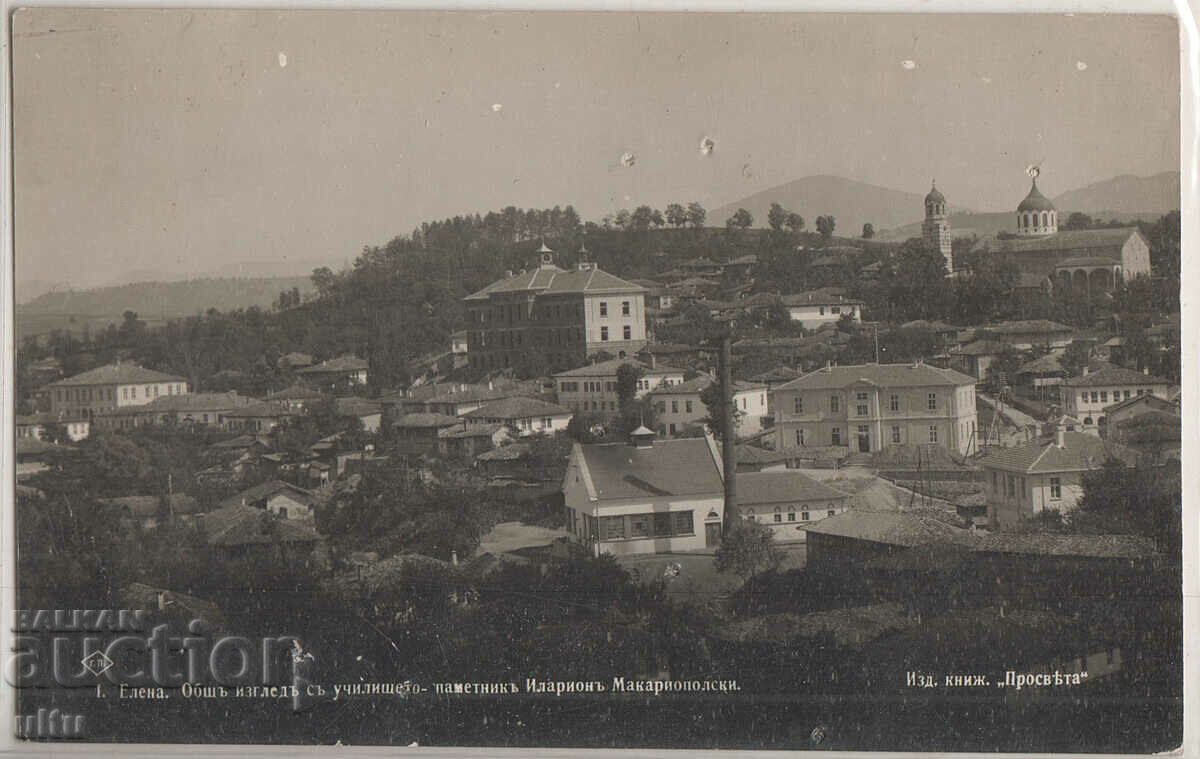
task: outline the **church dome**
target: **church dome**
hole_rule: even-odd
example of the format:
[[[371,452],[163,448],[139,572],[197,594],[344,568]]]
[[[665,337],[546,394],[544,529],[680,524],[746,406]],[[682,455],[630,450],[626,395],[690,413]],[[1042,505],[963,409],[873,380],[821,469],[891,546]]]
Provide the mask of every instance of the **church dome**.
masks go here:
[[[935,184],[925,198],[925,202],[927,205],[933,203],[939,203],[943,204],[946,202],[944,197],[941,192],[936,189],[936,185]]]
[[[1056,210],[1053,204],[1038,190],[1035,178],[1029,193],[1017,208],[1017,212],[1052,211]]]

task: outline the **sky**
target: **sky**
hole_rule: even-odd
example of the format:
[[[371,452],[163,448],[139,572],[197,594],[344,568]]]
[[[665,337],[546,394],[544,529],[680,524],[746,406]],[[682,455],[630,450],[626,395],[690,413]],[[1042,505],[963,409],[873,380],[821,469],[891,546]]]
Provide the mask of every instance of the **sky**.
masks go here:
[[[257,273],[263,267],[337,265],[428,220],[503,208],[572,205],[588,220],[625,208],[698,200],[710,209],[803,176],[829,174],[922,194],[934,177],[951,204],[983,211],[1010,211],[1028,188],[1026,166],[1040,164],[1039,186],[1049,196],[1125,173],[1145,176],[1179,168],[1179,76],[1177,23],[1167,16],[481,13],[83,9],[31,8],[13,16],[14,228],[17,284],[44,281],[88,287],[140,278],[139,274]]]

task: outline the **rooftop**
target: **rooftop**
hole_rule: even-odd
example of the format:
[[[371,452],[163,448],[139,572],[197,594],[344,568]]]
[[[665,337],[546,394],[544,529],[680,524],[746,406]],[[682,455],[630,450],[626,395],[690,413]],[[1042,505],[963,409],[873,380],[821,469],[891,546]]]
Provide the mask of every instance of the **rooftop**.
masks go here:
[[[1069,378],[1063,382],[1065,387],[1106,387],[1116,385],[1171,385],[1169,380],[1118,366],[1111,366],[1095,371],[1090,371],[1086,375]]]
[[[795,307],[807,305],[819,306],[824,305],[864,305],[863,301],[821,291],[810,291],[792,294],[782,295],[780,299],[784,306]]]
[[[630,364],[643,370],[643,375],[657,376],[671,374],[683,374],[685,370],[659,364],[652,368],[638,361],[617,358],[591,364],[555,374],[554,378],[585,377],[615,377],[619,368],[623,365]]]
[[[353,356],[341,356],[298,370],[298,374],[306,375],[339,372],[350,372],[368,369],[369,365],[367,361]]]
[[[463,423],[459,418],[438,413],[418,412],[403,415],[391,423],[393,427],[406,428],[441,428],[458,426]]]
[[[1106,257],[1117,252],[1135,235],[1141,236],[1136,227],[1122,227],[1124,228],[1083,230],[1068,230],[1042,236],[1002,239],[991,237],[981,239],[971,250],[976,251],[1000,253],[1014,253],[1070,250],[1093,251],[1102,256]],[[1082,251],[1079,255],[1085,255]]]
[[[859,510],[855,509],[802,526],[806,532],[831,535],[904,547],[913,547],[934,543],[944,543],[970,545],[972,540],[969,532],[937,519],[898,512]]]
[[[1078,432],[1063,432],[1064,444],[1060,449],[1056,443],[1056,436],[1048,436],[1022,445],[1006,448],[993,448],[977,462],[984,467],[1023,473],[1047,473],[1077,471],[1086,471],[1100,468],[1108,458],[1117,458],[1132,466],[1137,460],[1136,452],[1088,433]]]
[[[1153,542],[1145,537],[1129,535],[1067,535],[1048,533],[993,533],[982,538],[975,548],[978,552],[1108,558],[1136,559],[1152,557],[1156,553]]]
[[[650,395],[667,395],[696,394],[701,392],[717,380],[704,374],[687,381],[669,386],[659,386],[652,391]],[[747,382],[734,380],[734,392],[749,392],[766,390],[767,386],[763,383]]]
[[[951,369],[945,369],[922,363],[912,364],[876,364],[832,366],[816,370],[783,385],[778,389],[797,390],[814,390],[843,388],[859,382],[890,388],[935,386],[952,387],[977,384],[977,379]]]
[[[296,412],[292,411],[281,404],[269,401],[261,401],[246,406],[230,410],[225,413],[226,418],[278,418],[295,416]]]
[[[811,501],[815,500],[830,501],[844,501],[849,498],[848,494],[830,487],[798,471],[782,471],[746,472],[737,474],[737,488],[738,504],[747,506],[795,501]]]
[[[950,351],[950,355],[976,356],[995,355],[1015,352],[1017,350],[1011,345],[1002,341],[981,339],[973,341],[965,345],[954,348]]]
[[[312,543],[320,540],[320,535],[311,528],[294,520],[278,519],[265,510],[247,506],[236,505],[219,509],[200,516],[200,525],[210,545],[229,547],[258,544],[287,543]]]
[[[474,419],[501,419],[510,420],[571,415],[571,411],[558,405],[535,399],[520,397],[513,397],[491,402],[464,414],[463,418]]]
[[[185,378],[148,369],[129,363],[116,363],[99,367],[49,384],[48,387],[87,386],[91,385],[175,382],[187,382]]]
[[[482,300],[498,294],[532,291],[544,294],[592,293],[645,293],[645,288],[595,268],[584,270],[565,271],[553,265],[543,266],[503,278],[468,296],[465,300]]]
[[[318,400],[323,397],[321,393],[308,387],[298,384],[294,384],[281,390],[270,393],[266,396],[266,400]]]
[[[648,496],[690,496],[723,497],[724,489],[719,449],[709,437],[669,440],[659,440],[646,447],[636,447],[624,442],[600,444],[576,444],[572,459],[580,462],[580,475],[585,478],[588,490],[601,500],[644,498]]]
[[[245,408],[258,403],[254,398],[238,395],[234,390],[226,393],[198,393],[160,396],[146,404],[130,406],[122,406],[99,415],[106,416],[132,416],[150,413],[222,411]]]
[[[252,505],[261,500],[281,492],[285,492],[295,500],[309,506],[313,505],[317,500],[314,494],[310,491],[280,480],[270,480],[233,495],[221,502],[219,508],[226,508],[243,505]]]

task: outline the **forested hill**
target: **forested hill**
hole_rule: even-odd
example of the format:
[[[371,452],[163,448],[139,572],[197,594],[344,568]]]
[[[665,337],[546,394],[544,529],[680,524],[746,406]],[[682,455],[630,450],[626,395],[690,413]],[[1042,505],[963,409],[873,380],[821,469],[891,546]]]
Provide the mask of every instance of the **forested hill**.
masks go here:
[[[252,307],[268,308],[278,300],[280,292],[297,288],[302,296],[314,290],[310,277],[264,277],[260,278],[208,278],[166,282],[143,282],[85,290],[70,290],[49,292],[17,307],[18,318],[23,315],[74,315],[81,316],[120,315],[126,311],[133,311],[145,317],[170,318],[202,313],[211,308],[227,311]]]

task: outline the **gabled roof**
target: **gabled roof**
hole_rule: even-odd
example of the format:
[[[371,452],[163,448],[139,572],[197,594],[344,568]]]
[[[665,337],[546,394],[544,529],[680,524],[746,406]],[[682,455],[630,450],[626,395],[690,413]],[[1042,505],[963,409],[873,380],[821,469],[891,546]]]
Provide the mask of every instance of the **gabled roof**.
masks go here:
[[[250,505],[284,491],[290,498],[311,507],[317,501],[316,496],[310,491],[280,480],[270,480],[236,494],[222,501],[219,508],[227,508],[244,505]]]
[[[318,400],[323,397],[321,393],[308,387],[298,384],[294,384],[286,388],[267,394],[266,399],[272,401],[295,400]]]
[[[816,370],[783,385],[776,389],[798,390],[842,389],[860,381],[890,388],[931,386],[952,387],[977,384],[977,379],[951,369],[945,369],[926,364],[876,364],[833,366]]]
[[[247,406],[230,410],[225,413],[226,418],[278,418],[295,416],[296,412],[278,403],[266,401],[262,401]]]
[[[158,413],[198,413],[203,411],[222,412],[249,407],[259,402],[252,398],[239,395],[234,390],[226,393],[200,393],[160,396],[145,404],[120,407],[98,415],[103,416],[134,416]]]
[[[1104,387],[1116,385],[1171,385],[1169,380],[1118,366],[1110,366],[1096,371],[1090,371],[1087,375],[1070,378],[1064,381],[1064,387]]]
[[[335,398],[336,415],[346,417],[365,417],[380,414],[382,410],[382,405],[379,401],[352,396]]]
[[[512,293],[530,291],[548,294],[588,293],[601,293],[605,292],[637,294],[645,292],[645,288],[595,268],[584,270],[566,271],[555,266],[543,266],[499,280],[468,296],[465,300],[477,300],[486,299],[494,294]]]
[[[1121,227],[1123,228],[1083,230],[1063,230],[1053,234],[1033,237],[1017,237],[1006,239],[991,237],[981,239],[971,250],[998,253],[1016,253],[1071,250],[1084,251],[1094,251],[1104,256],[1112,255],[1114,250],[1118,256],[1121,248],[1135,235],[1140,237],[1140,233],[1136,227]]]
[[[850,497],[847,493],[836,490],[796,470],[782,471],[745,472],[737,474],[737,489],[738,505],[747,507],[759,504],[812,501],[844,501]]]
[[[751,381],[765,383],[777,383],[786,382],[797,378],[802,375],[801,371],[785,366],[780,366],[757,375],[751,378]]]
[[[48,384],[47,387],[58,387],[115,384],[126,384],[176,382],[187,382],[185,378],[144,368],[135,364],[117,363],[103,366]]]
[[[787,461],[797,457],[794,451],[775,451],[748,444],[738,444],[735,449],[736,462],[740,464],[767,465]]]
[[[439,429],[437,434],[440,439],[460,439],[486,437],[490,437],[500,430],[504,428],[502,424],[475,424],[463,426],[455,427],[450,427]]]
[[[998,355],[1017,352],[1015,348],[1009,344],[1001,341],[981,339],[950,350],[951,355],[975,356]]]
[[[1075,331],[1072,327],[1044,319],[1035,319],[1031,320],[1014,320],[1001,322],[983,327],[986,330],[1005,335],[1034,333],[1038,334],[1071,332]]]
[[[1036,374],[1059,373],[1065,373],[1065,370],[1060,361],[1054,354],[1047,354],[1024,364],[1018,371],[1018,374]]]
[[[716,381],[711,377],[703,374],[690,380],[678,384],[667,386],[660,386],[651,391],[650,395],[671,395],[698,394]],[[734,393],[767,390],[766,384],[762,383],[739,381],[735,380],[733,384]]]
[[[838,295],[831,294],[826,291],[810,291],[798,293],[782,295],[780,299],[784,306],[794,307],[810,305],[814,306],[831,305],[864,305],[863,301]]]
[[[804,531],[904,547],[913,547],[935,543],[945,543],[969,545],[973,542],[969,532],[936,519],[893,511],[874,511],[854,509],[801,526]]]
[[[1003,532],[985,535],[976,546],[975,551],[991,553],[1134,559],[1148,558],[1157,555],[1152,540],[1141,536],[1127,535],[1067,535],[1048,533],[1015,533]]]
[[[978,461],[980,466],[1021,473],[1045,473],[1086,471],[1099,468],[1110,458],[1117,458],[1132,466],[1137,460],[1136,452],[1088,433],[1076,432],[1063,432],[1064,447],[1058,448],[1055,436],[1050,436],[1021,445],[1008,448],[994,448]]]
[[[616,377],[617,371],[622,365],[629,364],[641,368],[644,376],[658,376],[670,374],[683,374],[685,370],[659,364],[653,369],[641,362],[628,359],[617,358],[584,366],[554,374],[554,378],[585,377]]]
[[[215,510],[200,517],[200,526],[210,545],[228,547],[257,544],[288,543],[311,543],[321,540],[320,535],[313,529],[294,520],[276,518],[266,510],[247,506],[236,505]]]
[[[511,420],[569,415],[571,411],[558,405],[535,399],[520,397],[514,397],[488,403],[462,415],[466,419],[500,419]]]
[[[1165,400],[1154,395],[1148,393],[1140,395],[1135,395],[1116,403],[1103,407],[1103,412],[1107,415],[1138,405],[1145,405],[1154,410],[1178,414],[1179,409],[1173,402]]]
[[[576,444],[571,458],[579,464],[579,474],[587,490],[599,500],[675,496],[723,497],[724,487],[719,451],[714,441],[708,438],[689,438],[670,440],[657,440],[647,447],[636,447],[624,442],[603,444]]]
[[[437,413],[418,412],[403,415],[391,423],[393,427],[406,428],[441,428],[458,426],[463,423],[459,418]]]
[[[298,370],[297,373],[307,375],[340,372],[352,372],[366,369],[370,366],[367,361],[353,356],[341,356]]]

